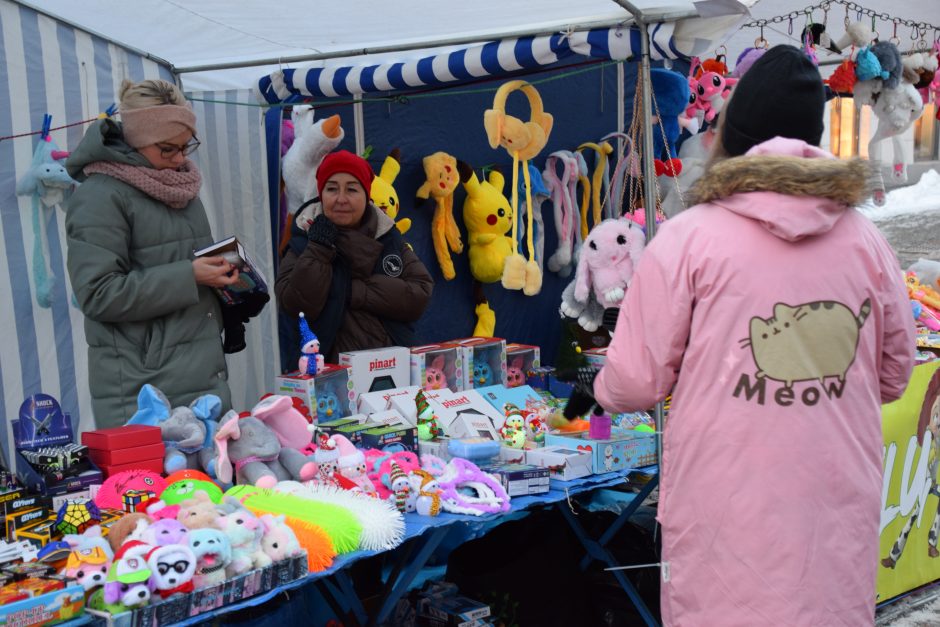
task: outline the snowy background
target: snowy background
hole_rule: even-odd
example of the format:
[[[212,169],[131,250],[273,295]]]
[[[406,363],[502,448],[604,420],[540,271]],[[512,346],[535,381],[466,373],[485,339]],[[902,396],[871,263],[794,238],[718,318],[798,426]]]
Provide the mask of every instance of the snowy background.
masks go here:
[[[940,261],[940,172],[933,170],[927,170],[916,184],[896,189],[888,193],[884,207],[877,207],[871,204],[862,207],[861,211],[876,224],[891,244],[898,255],[902,268],[906,269],[920,257]]]

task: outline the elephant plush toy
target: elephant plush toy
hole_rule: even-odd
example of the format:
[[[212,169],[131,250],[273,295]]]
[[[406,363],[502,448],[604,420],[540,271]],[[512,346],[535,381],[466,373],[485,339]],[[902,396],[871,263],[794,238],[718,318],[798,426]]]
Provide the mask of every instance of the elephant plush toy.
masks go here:
[[[171,404],[164,394],[152,385],[146,383],[141,389],[138,396],[138,410],[126,424],[156,426],[160,428],[165,447],[164,468],[166,475],[184,469],[198,469],[214,475],[215,448],[213,439],[218,425],[218,419],[221,413],[221,400],[217,396],[209,394],[197,398],[187,407],[171,408]]]
[[[248,416],[241,417],[232,410],[223,417],[220,427],[215,435],[215,442],[218,450],[217,477],[225,483],[251,484],[263,488],[272,488],[280,480],[292,480],[306,481],[314,478],[317,472],[317,464],[300,451],[310,443],[312,436],[306,419],[294,407],[291,398],[283,396],[269,396],[257,404]]]

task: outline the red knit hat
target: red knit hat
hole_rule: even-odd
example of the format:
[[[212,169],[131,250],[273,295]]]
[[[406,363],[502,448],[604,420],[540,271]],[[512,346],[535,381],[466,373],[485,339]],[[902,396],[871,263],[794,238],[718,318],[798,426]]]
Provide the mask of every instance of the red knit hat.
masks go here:
[[[316,171],[317,189],[322,191],[329,178],[337,173],[347,173],[353,176],[360,182],[364,189],[367,197],[371,194],[371,185],[375,175],[371,167],[366,160],[346,150],[341,150],[328,154],[323,160]]]

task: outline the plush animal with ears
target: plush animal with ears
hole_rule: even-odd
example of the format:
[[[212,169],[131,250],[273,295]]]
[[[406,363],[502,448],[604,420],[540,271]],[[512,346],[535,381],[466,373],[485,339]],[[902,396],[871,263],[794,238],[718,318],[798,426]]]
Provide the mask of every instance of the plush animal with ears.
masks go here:
[[[641,230],[625,218],[604,220],[590,232],[581,251],[575,281],[574,299],[585,303],[592,289],[599,304],[605,308],[618,306],[622,300],[630,283],[637,263],[645,247],[645,239]]]
[[[276,516],[269,514],[265,514],[260,517],[264,530],[261,541],[261,549],[274,563],[303,554],[304,550],[300,544],[293,530],[286,524],[284,515]]]
[[[377,207],[387,214],[390,219],[395,220],[401,209],[399,197],[393,185],[401,169],[400,162],[401,158],[399,148],[394,148],[385,159],[377,176],[373,179],[370,194],[370,198]],[[396,227],[402,235],[410,229],[412,222],[410,218],[404,218],[395,222]]]
[[[323,158],[337,147],[344,138],[344,132],[340,124],[340,116],[336,115],[314,122],[314,108],[308,105],[298,105],[293,108],[291,116],[293,121],[295,138],[283,159],[282,166],[282,173],[287,194],[288,210],[292,213],[296,212],[303,203],[317,196],[316,181],[316,171]]]
[[[433,358],[431,365],[426,367],[424,390],[439,390],[448,387],[447,378],[444,371],[445,361],[443,355],[439,355]]]
[[[506,388],[518,387],[525,384],[526,380],[526,376],[522,369],[523,367],[523,358],[519,356],[513,358],[507,370],[507,381]]]

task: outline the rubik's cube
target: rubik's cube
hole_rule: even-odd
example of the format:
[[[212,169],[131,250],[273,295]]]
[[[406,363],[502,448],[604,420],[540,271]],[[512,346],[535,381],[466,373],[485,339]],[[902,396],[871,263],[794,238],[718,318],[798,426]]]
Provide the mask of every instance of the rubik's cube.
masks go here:
[[[122,494],[121,498],[124,511],[128,513],[143,511],[150,501],[156,499],[156,493],[144,490],[128,490]]]
[[[101,514],[96,504],[91,500],[68,500],[59,510],[54,526],[63,534],[79,534],[101,521]]]

